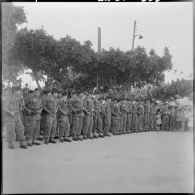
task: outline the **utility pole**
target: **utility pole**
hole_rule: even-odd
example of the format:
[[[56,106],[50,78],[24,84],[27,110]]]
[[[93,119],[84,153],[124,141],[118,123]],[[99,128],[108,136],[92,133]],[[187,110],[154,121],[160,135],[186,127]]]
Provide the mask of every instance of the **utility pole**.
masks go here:
[[[101,29],[102,28],[98,27],[98,52],[99,56],[101,52]],[[99,92],[99,77],[97,74],[97,83],[96,87]]]
[[[133,36],[132,47],[132,52],[134,50],[134,46],[135,36],[136,22],[136,21],[135,19],[134,24]]]

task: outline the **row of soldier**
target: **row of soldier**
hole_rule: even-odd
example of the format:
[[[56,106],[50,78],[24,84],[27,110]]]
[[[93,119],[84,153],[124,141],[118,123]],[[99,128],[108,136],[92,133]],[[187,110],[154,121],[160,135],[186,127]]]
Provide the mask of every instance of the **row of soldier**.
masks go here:
[[[67,91],[60,91],[54,88],[51,91],[50,89],[44,90],[42,94],[36,89],[22,95],[21,89],[14,87],[11,96],[5,99],[3,104],[4,108],[4,123],[6,124],[7,136],[7,140],[9,144],[9,148],[15,148],[14,143],[16,139],[20,142],[20,148],[27,148],[27,146],[38,145],[42,144],[39,140],[43,134],[44,144],[57,143],[56,139],[56,134],[58,134],[59,141],[62,142],[66,141],[69,142],[87,139],[91,139],[113,135],[129,134],[134,132],[151,131],[159,130],[170,131],[174,131],[178,125],[177,116],[177,110],[174,106],[170,106],[166,103],[161,107],[156,103],[148,101],[134,101],[126,99],[122,99],[112,98],[108,96],[105,98],[100,98],[100,94],[88,94],[86,93],[73,91],[70,98],[68,97]],[[158,118],[159,112],[161,113],[160,118],[161,123]]]

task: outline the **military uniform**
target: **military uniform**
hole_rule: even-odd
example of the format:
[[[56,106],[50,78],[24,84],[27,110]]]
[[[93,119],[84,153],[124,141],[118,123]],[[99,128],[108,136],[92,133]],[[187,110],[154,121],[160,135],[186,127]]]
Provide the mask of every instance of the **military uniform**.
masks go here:
[[[167,107],[168,106],[164,106],[164,108],[162,110],[162,130],[164,131],[168,131],[169,129],[169,118],[170,112]]]
[[[43,103],[43,109],[45,112],[45,126],[44,135],[45,143],[48,144],[50,140],[51,143],[56,143],[56,141],[54,139],[56,133],[57,123],[56,113],[58,108],[57,103],[58,103],[56,98],[55,98],[51,95],[47,95],[44,100]]]
[[[130,133],[132,128],[132,104],[129,102],[127,102],[127,111],[128,109],[127,116],[127,122],[126,129],[127,133]]]
[[[127,119],[127,115],[128,109],[127,111],[126,104],[123,102],[121,102],[120,105],[121,121],[120,119],[120,129],[119,134],[124,133],[126,133],[126,127]]]
[[[146,102],[144,105],[144,130],[146,131],[150,130],[149,122],[150,120],[150,106],[149,102]]]
[[[138,103],[137,110],[138,125],[138,131],[143,131],[143,127],[144,113],[144,108],[142,104],[140,103]]]
[[[169,126],[171,127],[169,127],[171,131],[175,131],[176,119],[176,115],[174,107],[172,107],[170,111],[170,117]]]
[[[112,116],[111,121],[111,126],[113,135],[116,135],[118,130],[119,130],[120,126],[120,119],[121,121],[120,114],[120,108],[118,104],[114,102],[112,103],[111,112]]]
[[[80,138],[80,140],[82,139],[81,136],[81,132],[83,124],[83,115],[84,117],[83,108],[83,104],[82,100],[78,97],[74,98],[72,98],[69,105],[70,105],[72,112],[72,131],[74,138],[74,140],[78,141]]]
[[[20,147],[25,148],[26,148],[25,138],[24,133],[24,127],[21,121],[20,114],[20,104],[19,102],[20,100],[14,96],[12,96],[6,100],[3,105],[5,113],[5,117],[7,133],[7,137],[6,138],[9,144],[9,148],[14,148],[13,142],[17,140],[20,141]],[[12,114],[10,113],[8,112],[12,112]]]
[[[100,102],[99,103],[98,99],[94,99],[93,104],[94,102],[94,109],[93,122],[94,120],[93,127],[93,133],[95,138],[97,137],[97,133],[99,137],[103,137],[103,127],[101,115],[102,114],[102,110]]]
[[[68,114],[69,121],[70,127],[70,136],[74,136],[74,134],[72,130],[72,112],[71,105],[70,104],[72,99],[70,98],[68,99],[67,100]]]
[[[87,97],[84,101],[83,103],[84,111],[83,125],[82,130],[83,137],[84,139],[91,138],[92,140],[93,136],[92,134],[93,124],[93,103],[91,99]]]
[[[110,136],[109,131],[110,133],[111,123],[111,106],[110,102],[106,101],[103,108],[104,127],[103,130],[104,128],[104,135],[106,136]]]
[[[137,112],[137,106],[135,102],[132,106],[132,130],[133,132],[137,132],[138,123]]]
[[[25,127],[25,133],[26,139],[28,143],[28,144],[30,147],[33,143],[38,145],[39,143],[36,141],[39,136],[40,132],[40,124],[41,116],[42,106],[42,102],[40,98],[32,95],[29,95],[25,102],[25,122],[26,126]]]
[[[70,127],[68,115],[68,109],[67,100],[64,100],[62,97],[58,102],[58,106],[57,119],[59,130],[59,138],[61,142],[66,141],[71,141],[70,137],[69,139]]]

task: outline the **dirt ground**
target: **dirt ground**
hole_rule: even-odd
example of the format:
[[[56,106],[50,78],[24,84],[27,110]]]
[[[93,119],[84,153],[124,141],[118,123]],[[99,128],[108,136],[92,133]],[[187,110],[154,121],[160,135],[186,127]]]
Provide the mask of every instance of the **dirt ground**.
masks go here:
[[[142,133],[114,136],[92,140],[88,140],[76,142],[51,144],[31,147],[26,150],[18,148],[11,150],[7,148],[7,143],[3,142],[3,193],[104,193],[116,193],[157,192],[192,193],[194,189],[193,172],[193,133],[185,132],[149,132]],[[15,145],[18,147],[18,143]]]

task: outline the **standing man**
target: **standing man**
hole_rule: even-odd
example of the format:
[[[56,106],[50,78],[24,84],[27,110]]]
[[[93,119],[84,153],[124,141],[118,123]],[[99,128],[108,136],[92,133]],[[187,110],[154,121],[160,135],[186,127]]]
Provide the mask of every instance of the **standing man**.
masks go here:
[[[131,133],[132,125],[132,102],[133,101],[129,100],[127,102],[127,109],[128,111],[127,116],[127,120],[126,131],[128,134]]]
[[[38,145],[42,144],[36,140],[39,137],[40,131],[40,124],[42,108],[42,102],[39,96],[40,96],[40,93],[37,87],[34,92],[26,98],[25,105],[25,112],[26,114],[25,121],[26,126],[25,127],[25,134],[28,146],[32,146],[32,144]]]
[[[168,131],[169,129],[169,117],[170,113],[168,108],[168,104],[166,103],[165,103],[162,110],[162,130],[164,131]]]
[[[143,126],[144,112],[144,108],[141,101],[138,101],[137,110],[138,125],[138,132],[142,132],[143,130]]]
[[[7,133],[7,138],[6,136],[9,146],[7,146],[11,149],[14,149],[14,143],[16,140],[17,139],[20,143],[20,148],[26,149],[27,147],[25,140],[24,131],[24,127],[22,124],[20,117],[20,107],[19,103],[20,99],[21,91],[18,87],[12,87],[12,93],[10,97],[4,102],[3,107],[3,108],[5,112],[5,117]]]
[[[93,130],[94,138],[100,137],[104,137],[103,132],[103,127],[101,115],[101,105],[98,99],[99,99],[99,94],[96,94],[94,100],[94,119]]]
[[[128,111],[126,107],[126,100],[121,100],[120,105],[121,119],[120,130],[119,134],[126,134],[126,130],[127,116]]]
[[[63,143],[65,141],[70,142],[72,141],[70,137],[69,138],[70,127],[68,115],[67,97],[67,91],[64,91],[63,90],[62,95],[59,101],[58,100],[58,105],[57,120],[59,128],[59,141]]]
[[[170,130],[171,131],[175,131],[176,130],[175,127],[176,119],[176,115],[174,106],[171,106],[170,113],[170,119],[169,123],[170,127],[169,126]]]
[[[54,88],[52,89],[52,93],[51,95],[51,91],[49,88],[46,92],[46,97],[43,102],[43,109],[45,112],[45,129],[44,134],[45,144],[53,143],[57,143],[54,139],[56,132],[57,125],[57,121],[56,114],[58,110],[58,104],[57,100],[58,90]]]
[[[93,103],[91,98],[91,94],[86,94],[86,96],[83,102],[84,112],[83,125],[82,129],[83,139],[87,139],[88,138],[93,139],[92,131],[93,125]]]
[[[145,104],[144,111],[144,129],[145,131],[149,131],[150,127],[149,126],[150,112],[150,102],[147,100]]]
[[[110,136],[110,135],[109,131],[110,133],[111,123],[111,99],[112,98],[108,97],[107,96],[106,101],[104,105],[104,136]]]
[[[73,140],[77,141],[79,140],[83,140],[82,136],[81,135],[81,131],[83,124],[83,118],[84,114],[83,111],[84,111],[83,107],[83,103],[80,97],[78,95],[77,97],[77,92],[75,91],[73,91],[71,100],[69,104],[72,114],[72,126]]]
[[[119,130],[120,126],[120,109],[118,101],[119,103],[119,101],[116,97],[113,101],[113,103],[111,109],[112,119],[111,123],[112,133],[113,135],[117,135],[117,131]]]
[[[132,130],[133,132],[137,132],[138,123],[137,114],[137,106],[136,99],[133,103],[132,108]]]

